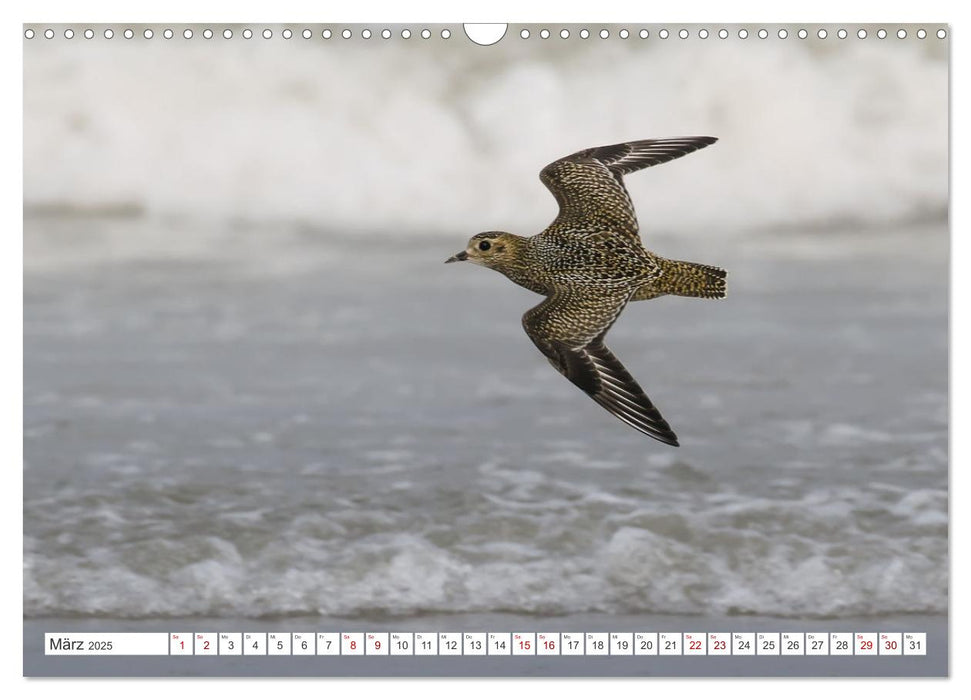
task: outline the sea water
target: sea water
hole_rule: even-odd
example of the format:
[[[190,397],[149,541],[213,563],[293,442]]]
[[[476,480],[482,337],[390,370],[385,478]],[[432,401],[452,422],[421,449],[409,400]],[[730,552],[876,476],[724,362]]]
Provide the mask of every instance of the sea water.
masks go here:
[[[947,248],[944,224],[852,235],[828,230],[790,236],[781,252],[771,239],[697,247],[671,236],[650,241],[665,254],[722,265],[729,270],[727,300],[667,298],[630,305],[607,339],[677,432],[683,445],[674,449],[627,428],[555,372],[524,335],[518,317],[540,298],[479,267],[441,264],[463,240],[346,236],[324,230],[195,229],[143,219],[40,218],[27,220],[24,324],[25,612],[28,616],[211,617],[402,615],[505,612],[526,615],[670,613],[801,617],[944,613],[947,609]],[[161,243],[151,254],[124,253],[124,240],[180,241],[174,252]],[[79,239],[120,252],[118,259],[89,258]]]

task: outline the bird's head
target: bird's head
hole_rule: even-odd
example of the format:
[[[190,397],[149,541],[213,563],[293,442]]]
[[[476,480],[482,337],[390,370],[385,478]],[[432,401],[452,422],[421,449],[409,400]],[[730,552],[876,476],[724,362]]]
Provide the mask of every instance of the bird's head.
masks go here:
[[[492,268],[502,268],[507,264],[515,261],[519,245],[524,239],[513,234],[497,231],[490,231],[477,234],[470,239],[465,250],[458,253],[444,262],[448,263],[466,261]]]

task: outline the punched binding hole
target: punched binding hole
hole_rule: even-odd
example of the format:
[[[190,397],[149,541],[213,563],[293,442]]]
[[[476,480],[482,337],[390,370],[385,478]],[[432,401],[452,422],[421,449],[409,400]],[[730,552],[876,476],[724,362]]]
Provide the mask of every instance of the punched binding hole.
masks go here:
[[[495,44],[501,40],[505,35],[508,25],[499,23],[469,23],[463,25],[463,29],[467,37],[476,44],[483,46],[487,46]],[[520,32],[520,36],[524,39],[529,38],[529,32],[526,28]]]

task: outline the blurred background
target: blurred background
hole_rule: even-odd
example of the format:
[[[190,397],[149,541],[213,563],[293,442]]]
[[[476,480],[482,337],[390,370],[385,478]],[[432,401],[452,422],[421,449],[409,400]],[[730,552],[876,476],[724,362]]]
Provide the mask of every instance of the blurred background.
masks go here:
[[[747,26],[748,38],[699,36],[659,38],[659,27],[587,25],[589,39],[575,26],[511,26],[497,46],[476,46],[454,25],[422,39],[420,26],[385,26],[309,28],[243,38],[244,25],[207,26],[153,25],[83,38],[84,25],[61,26],[24,42],[24,289],[25,614],[35,617],[147,618],[186,615],[239,618],[303,615],[419,617],[426,614],[605,615],[608,627],[632,624],[634,614],[755,615],[789,618],[920,615],[941,617],[947,610],[948,41],[916,26],[870,26],[799,39],[799,26]],[[630,306],[611,333],[611,345],[677,431],[684,446],[674,451],[624,427],[552,371],[521,331],[519,316],[539,299],[487,270],[441,263],[481,229],[538,233],[557,212],[537,175],[546,163],[582,148],[638,138],[716,135],[715,146],[627,178],[648,249],[727,268],[729,297],[720,303],[670,297]]]
[[[536,181],[543,164],[588,146],[652,137],[715,135],[722,141],[690,162],[632,177],[628,183],[648,230],[720,236],[848,223],[859,226],[943,218],[947,204],[947,42],[907,26],[908,38],[878,38],[872,25],[867,39],[837,37],[833,26],[825,40],[797,38],[798,26],[770,26],[764,41],[753,25],[746,40],[716,37],[659,39],[656,26],[645,41],[632,25],[630,38],[599,38],[600,26],[590,26],[591,38],[579,39],[580,26],[551,26],[552,37],[543,40],[536,25],[527,41],[514,24],[497,46],[477,46],[455,25],[450,36],[400,38],[403,27],[390,26],[394,39],[381,39],[376,25],[371,39],[342,39],[335,25],[332,39],[302,38],[300,26],[288,41],[274,25],[272,39],[242,37],[243,26],[232,26],[233,39],[203,38],[201,25],[187,41],[178,25],[169,41],[156,26],[153,40],[123,38],[124,26],[114,26],[115,39],[75,37],[25,41],[25,206],[27,212],[132,213],[252,222],[300,222],[352,233],[464,235],[484,227],[537,232],[555,215],[555,203]]]

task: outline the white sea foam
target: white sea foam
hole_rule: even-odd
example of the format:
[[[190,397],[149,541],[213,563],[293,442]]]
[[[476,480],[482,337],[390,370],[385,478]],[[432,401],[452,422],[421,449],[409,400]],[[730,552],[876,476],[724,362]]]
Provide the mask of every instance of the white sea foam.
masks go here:
[[[816,616],[946,612],[947,602],[946,493],[929,489],[910,492],[881,489],[878,500],[865,491],[826,489],[788,500],[754,499],[723,493],[691,498],[685,504],[653,502],[590,491],[580,500],[516,500],[532,494],[514,490],[510,499],[487,493],[451,524],[447,535],[436,525],[426,529],[396,513],[330,508],[325,516],[315,507],[281,521],[278,513],[247,511],[220,515],[217,533],[199,534],[198,525],[171,523],[174,532],[148,540],[132,524],[148,517],[128,502],[88,513],[62,503],[60,520],[77,533],[66,540],[25,537],[25,613],[30,616],[72,614],[129,617],[197,615],[260,616],[294,614],[356,615],[369,613],[464,612],[508,611],[526,614],[593,612]],[[112,547],[97,546],[77,556],[86,531],[111,533]],[[535,490],[557,490],[557,482],[529,473],[525,479]]]
[[[675,43],[620,41],[556,46],[507,39],[489,50],[454,42],[446,47],[275,42],[214,44],[30,42],[24,46],[24,196],[27,207],[136,208],[152,214],[257,221],[299,220],[347,231],[449,233],[494,227],[533,231],[548,223],[556,208],[535,177],[542,164],[579,148],[627,139],[705,134],[721,137],[720,143],[681,162],[629,179],[644,225],[663,230],[731,230],[825,224],[849,220],[872,224],[944,213],[947,194],[947,63],[942,47],[921,42],[691,42],[689,51]]]

